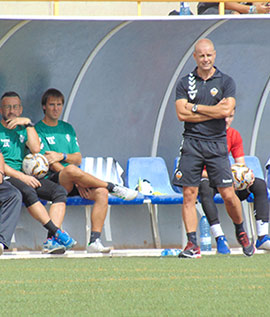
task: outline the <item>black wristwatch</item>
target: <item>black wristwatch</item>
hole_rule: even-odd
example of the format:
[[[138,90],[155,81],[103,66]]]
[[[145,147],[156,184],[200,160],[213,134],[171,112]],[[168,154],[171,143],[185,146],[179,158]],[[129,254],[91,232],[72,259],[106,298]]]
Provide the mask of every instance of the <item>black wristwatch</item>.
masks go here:
[[[30,121],[29,123],[24,125],[26,129],[28,127],[33,127],[36,125],[34,123]]]
[[[192,110],[193,113],[196,113],[198,108],[198,105],[196,104],[194,104],[191,110]]]

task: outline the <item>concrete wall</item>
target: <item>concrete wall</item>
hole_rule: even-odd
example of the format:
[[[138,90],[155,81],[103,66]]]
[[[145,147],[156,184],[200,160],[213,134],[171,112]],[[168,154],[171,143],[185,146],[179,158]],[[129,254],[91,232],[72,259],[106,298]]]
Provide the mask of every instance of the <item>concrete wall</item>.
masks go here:
[[[56,6],[54,1],[34,1],[27,2],[19,1],[6,1],[0,2],[0,15],[45,15],[74,16],[138,16],[138,7],[137,2],[119,1],[120,2],[98,1],[75,1],[60,1]],[[179,2],[141,2],[141,16],[166,16],[173,10],[179,11]],[[191,2],[190,4],[191,10],[195,15],[197,12],[197,2]]]
[[[175,88],[178,79],[196,66],[192,57],[192,45],[201,37],[209,37],[216,44],[217,56],[216,65],[235,79],[237,86],[237,113],[233,125],[242,133],[246,154],[256,154],[264,165],[269,155],[268,123],[270,114],[269,99],[269,83],[270,65],[267,59],[270,43],[267,39],[270,20],[266,18],[228,18],[224,19],[216,17],[199,19],[193,18],[169,18],[162,20],[92,20],[34,20],[4,19],[0,20],[0,70],[1,94],[7,90],[15,90],[21,95],[24,107],[24,115],[29,116],[36,122],[42,118],[40,101],[42,93],[49,87],[55,87],[63,91],[66,97],[65,111],[63,118],[72,124],[77,132],[83,156],[113,156],[125,169],[128,158],[134,156],[162,156],[166,161],[170,174],[172,173],[174,160],[178,153],[183,125],[177,121],[174,108]],[[113,206],[111,214],[112,241],[104,242],[119,247],[148,247],[153,245],[150,228],[148,210],[144,207],[136,207]],[[181,239],[181,207],[170,207],[162,206],[159,217],[162,242],[164,246],[177,245]],[[84,226],[84,212],[77,208],[70,208],[64,225],[79,242],[79,248],[84,246],[84,238],[71,219],[75,216],[80,226]],[[223,209],[221,216],[231,244],[235,243],[234,234],[229,220]],[[17,242],[24,247],[30,243],[28,230],[18,229],[23,234]],[[37,223],[37,242],[31,246],[35,249],[44,239],[44,232],[40,232]],[[29,218],[23,213],[19,227],[28,228]]]

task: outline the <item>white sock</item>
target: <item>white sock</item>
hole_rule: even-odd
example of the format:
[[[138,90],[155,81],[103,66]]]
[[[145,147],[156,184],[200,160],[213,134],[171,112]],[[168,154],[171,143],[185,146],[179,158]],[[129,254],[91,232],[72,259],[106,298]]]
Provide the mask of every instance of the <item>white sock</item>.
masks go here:
[[[262,220],[258,220],[256,221],[257,235],[259,236],[263,236],[268,234],[268,222],[263,222]]]
[[[212,225],[211,228],[212,233],[215,238],[219,237],[220,236],[224,235],[224,233],[222,229],[220,224],[214,224],[216,225]]]

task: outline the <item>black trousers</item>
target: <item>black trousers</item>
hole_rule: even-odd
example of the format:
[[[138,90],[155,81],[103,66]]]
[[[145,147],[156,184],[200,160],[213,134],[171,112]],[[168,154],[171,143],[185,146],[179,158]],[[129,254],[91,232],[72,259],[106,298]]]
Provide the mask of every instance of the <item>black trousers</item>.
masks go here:
[[[19,190],[9,183],[9,182],[5,181],[0,185],[0,241],[7,249],[9,246],[19,218],[22,206],[22,196]]]

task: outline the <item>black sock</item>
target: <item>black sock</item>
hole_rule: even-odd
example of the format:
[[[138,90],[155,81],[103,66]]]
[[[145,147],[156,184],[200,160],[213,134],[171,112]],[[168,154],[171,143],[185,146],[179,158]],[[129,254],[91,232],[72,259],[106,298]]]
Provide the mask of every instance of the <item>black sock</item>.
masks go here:
[[[55,225],[51,220],[46,224],[44,226],[48,231],[48,233],[52,235],[53,236],[54,236],[56,232],[59,228],[55,226]]]
[[[236,235],[237,237],[240,233],[245,232],[243,224],[243,222],[239,224],[236,224],[234,223]]]
[[[197,243],[196,232],[189,232],[191,233],[187,233],[188,242],[189,241],[190,241],[195,245],[197,246]]]
[[[109,192],[112,192],[114,187],[116,186],[112,183],[110,182],[108,182],[108,184],[107,188]]]
[[[95,240],[99,238],[100,238],[101,234],[100,232],[91,231],[90,239],[90,243],[97,241]]]

